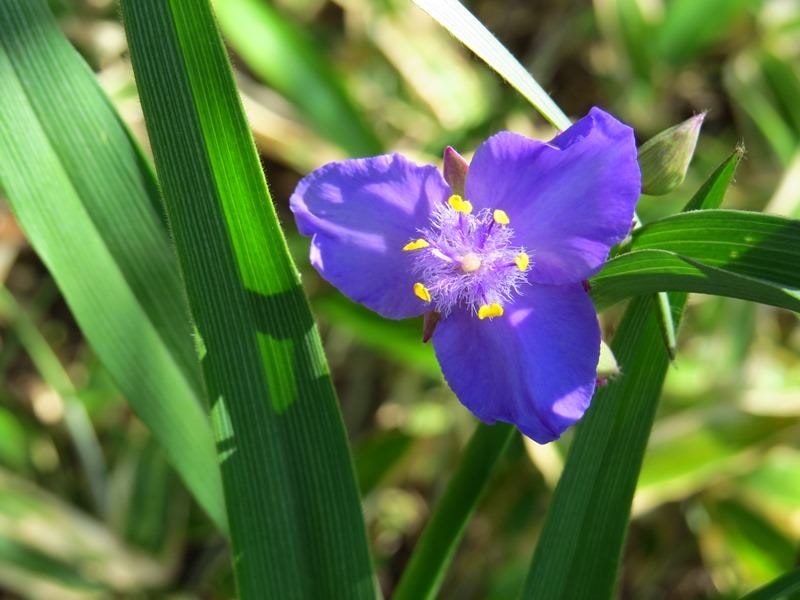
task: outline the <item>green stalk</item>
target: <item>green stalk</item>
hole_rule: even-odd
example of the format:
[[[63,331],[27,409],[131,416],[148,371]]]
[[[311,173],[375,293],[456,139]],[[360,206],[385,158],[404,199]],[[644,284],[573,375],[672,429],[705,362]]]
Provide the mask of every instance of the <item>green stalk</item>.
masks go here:
[[[502,456],[516,430],[506,423],[490,426],[480,423],[469,441],[456,469],[421,536],[393,594],[393,600],[418,600],[435,598],[469,521],[489,483],[493,469]]]

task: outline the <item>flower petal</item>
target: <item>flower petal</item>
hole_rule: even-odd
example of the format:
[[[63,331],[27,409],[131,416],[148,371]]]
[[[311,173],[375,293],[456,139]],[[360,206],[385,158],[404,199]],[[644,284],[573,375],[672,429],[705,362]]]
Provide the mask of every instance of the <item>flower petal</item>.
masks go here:
[[[564,430],[579,419],[588,407],[594,390],[600,343],[600,331],[592,301],[579,283],[563,286],[533,285],[499,318],[482,320],[465,310],[455,311],[440,322],[433,336],[433,343],[446,380],[461,402],[484,422],[504,421],[515,424],[522,433],[542,444],[558,438]]]
[[[435,166],[419,166],[398,155],[385,155],[376,157],[331,163],[316,170],[301,180],[289,202],[301,234],[312,235],[311,262],[324,278],[350,298],[389,318],[404,318],[422,314],[428,305],[413,293],[412,252],[403,252],[402,247],[417,236],[417,230],[428,225],[433,204],[444,202],[451,192]]]
[[[466,182],[466,198],[478,208],[501,209],[507,213],[515,233],[515,241],[532,253],[533,265],[530,276],[531,281],[552,284],[570,283],[586,279],[597,271],[606,259],[611,246],[624,239],[630,229],[635,205],[642,185],[633,130],[598,108],[593,108],[588,115],[547,144],[508,132],[502,132],[491,137],[478,148],[469,169]]]

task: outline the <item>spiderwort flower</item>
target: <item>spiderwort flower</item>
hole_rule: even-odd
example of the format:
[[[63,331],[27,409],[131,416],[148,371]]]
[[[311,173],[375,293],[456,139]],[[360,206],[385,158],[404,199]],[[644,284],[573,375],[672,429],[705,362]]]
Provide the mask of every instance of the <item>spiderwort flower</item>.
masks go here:
[[[466,172],[463,193],[456,193],[433,165],[419,166],[396,154],[326,164],[301,180],[290,201],[301,234],[312,236],[310,260],[323,277],[352,299],[389,318],[398,319],[426,314],[440,317],[431,338],[446,380],[461,402],[484,422],[512,422],[526,435],[541,443],[553,440],[584,414],[594,391],[601,335],[594,308],[582,282],[600,269],[612,246],[627,235],[641,184],[633,130],[596,107],[588,115],[546,144],[504,131],[480,144]]]

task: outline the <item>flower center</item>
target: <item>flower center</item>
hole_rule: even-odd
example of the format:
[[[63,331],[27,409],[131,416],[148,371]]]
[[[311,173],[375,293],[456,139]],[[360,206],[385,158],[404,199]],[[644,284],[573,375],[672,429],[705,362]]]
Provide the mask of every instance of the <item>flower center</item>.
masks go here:
[[[523,248],[512,244],[514,233],[508,216],[504,211],[483,209],[474,214],[471,202],[454,195],[433,213],[429,227],[420,231],[421,237],[408,243],[403,247],[403,251],[414,251],[414,272],[418,279],[412,292],[422,300],[432,304],[434,310],[446,316],[455,306],[462,306],[470,310],[480,319],[502,317],[503,307],[519,293],[519,287],[527,282],[526,272],[530,264],[530,258]]]
[[[464,273],[471,273],[477,271],[481,266],[481,260],[480,256],[473,252],[470,252],[462,257],[460,261],[461,265],[461,268]]]

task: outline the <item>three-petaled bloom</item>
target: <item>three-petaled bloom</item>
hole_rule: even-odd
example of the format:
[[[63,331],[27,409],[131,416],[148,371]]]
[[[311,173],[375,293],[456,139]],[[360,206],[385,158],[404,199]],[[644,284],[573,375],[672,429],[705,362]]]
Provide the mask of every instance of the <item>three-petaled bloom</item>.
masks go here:
[[[419,166],[396,154],[326,164],[300,181],[290,203],[301,233],[312,236],[310,259],[321,275],[349,297],[386,317],[397,319],[427,314],[442,315],[431,338],[445,378],[461,402],[484,422],[512,422],[527,436],[541,443],[556,439],[585,413],[594,391],[601,337],[596,313],[582,282],[599,270],[612,247],[628,234],[641,185],[633,130],[596,107],[588,115],[546,144],[507,131],[495,134],[479,146],[467,170],[463,193],[456,193],[433,165]]]

